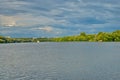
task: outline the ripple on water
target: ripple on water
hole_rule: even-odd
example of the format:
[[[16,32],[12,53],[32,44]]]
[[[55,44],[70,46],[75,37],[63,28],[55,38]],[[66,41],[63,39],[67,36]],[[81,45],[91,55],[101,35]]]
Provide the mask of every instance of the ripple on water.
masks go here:
[[[120,63],[119,65],[120,57],[120,43],[105,43],[101,42],[103,43],[47,43],[31,44],[33,43],[25,44],[4,44],[0,45],[0,80],[120,80]]]

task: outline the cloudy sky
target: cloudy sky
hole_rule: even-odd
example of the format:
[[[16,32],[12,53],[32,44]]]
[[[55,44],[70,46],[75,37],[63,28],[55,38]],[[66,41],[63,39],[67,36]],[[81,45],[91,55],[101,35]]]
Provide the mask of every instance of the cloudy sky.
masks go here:
[[[120,29],[120,0],[0,0],[0,35],[15,37],[54,37],[58,36],[75,35],[80,33],[81,32],[92,33],[96,33],[101,31],[105,31],[108,32]]]

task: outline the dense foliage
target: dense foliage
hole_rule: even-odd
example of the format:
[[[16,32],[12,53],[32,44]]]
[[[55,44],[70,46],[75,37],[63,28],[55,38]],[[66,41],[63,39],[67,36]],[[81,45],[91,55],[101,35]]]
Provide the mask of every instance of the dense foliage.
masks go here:
[[[60,37],[54,38],[12,38],[0,36],[0,43],[15,43],[30,42],[61,42],[76,41],[82,41],[97,42],[119,42],[120,40],[120,30],[116,30],[118,31],[110,32],[111,33],[105,32],[100,32],[96,34],[86,34],[85,32],[81,32],[79,35],[71,36]]]
[[[120,30],[116,30],[118,31],[110,32],[111,33],[105,32],[100,32],[96,34],[86,34],[85,32],[81,32],[80,35],[70,36],[63,37],[59,38],[54,38],[53,42],[54,41],[60,42],[63,41],[83,41],[96,42],[115,42],[120,41]]]

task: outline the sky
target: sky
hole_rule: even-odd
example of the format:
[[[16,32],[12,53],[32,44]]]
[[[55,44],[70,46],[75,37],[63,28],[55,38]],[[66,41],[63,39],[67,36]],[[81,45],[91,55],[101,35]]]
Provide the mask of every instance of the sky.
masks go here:
[[[77,35],[81,33],[79,32],[85,32],[90,34],[97,33],[102,31],[107,32],[115,31],[120,29],[120,0],[0,0],[0,35],[6,36],[17,37],[57,37],[64,36]]]

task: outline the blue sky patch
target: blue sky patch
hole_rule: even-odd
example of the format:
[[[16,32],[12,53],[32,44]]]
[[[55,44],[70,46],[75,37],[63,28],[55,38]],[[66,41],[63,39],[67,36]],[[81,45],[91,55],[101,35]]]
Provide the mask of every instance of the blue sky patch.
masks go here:
[[[55,37],[60,36],[75,35],[80,33],[81,32],[92,33],[96,33],[100,31],[104,31],[108,32],[120,29],[120,5],[120,1],[118,0],[74,0],[0,0],[0,35],[6,36],[17,37]]]

